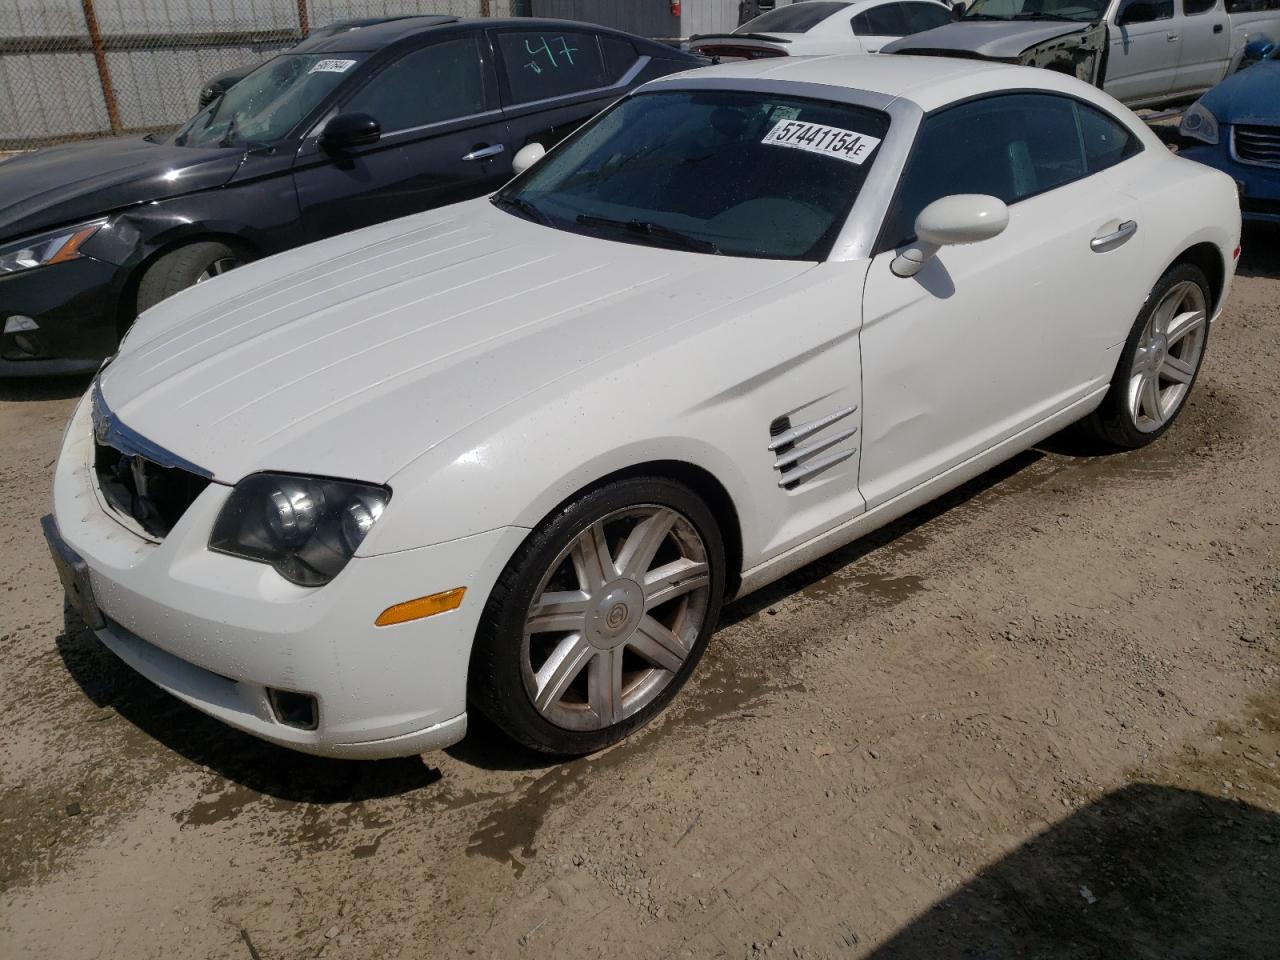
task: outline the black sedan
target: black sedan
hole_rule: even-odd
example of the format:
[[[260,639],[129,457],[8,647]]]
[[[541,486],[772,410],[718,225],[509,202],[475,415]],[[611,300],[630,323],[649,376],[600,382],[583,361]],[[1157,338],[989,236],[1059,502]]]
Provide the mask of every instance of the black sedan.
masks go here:
[[[561,21],[415,17],[341,33],[268,61],[169,137],[123,138],[48,149],[0,163],[0,376],[89,370],[109,354],[138,314],[171,294],[245,262],[345,231],[484,194],[512,177],[512,156],[529,141],[550,146],[626,91],[650,79],[706,63],[702,58],[606,28]]]

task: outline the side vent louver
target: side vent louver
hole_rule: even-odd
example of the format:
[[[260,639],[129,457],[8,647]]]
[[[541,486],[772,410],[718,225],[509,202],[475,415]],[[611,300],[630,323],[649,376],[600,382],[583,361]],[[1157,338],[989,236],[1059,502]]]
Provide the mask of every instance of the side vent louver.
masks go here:
[[[856,412],[857,406],[852,406],[795,426],[788,416],[777,417],[770,425],[771,440],[768,449],[775,454],[774,468],[780,473],[779,486],[790,491],[808,480],[851,457],[857,450],[856,445],[834,450],[857,433],[857,426],[828,429]]]

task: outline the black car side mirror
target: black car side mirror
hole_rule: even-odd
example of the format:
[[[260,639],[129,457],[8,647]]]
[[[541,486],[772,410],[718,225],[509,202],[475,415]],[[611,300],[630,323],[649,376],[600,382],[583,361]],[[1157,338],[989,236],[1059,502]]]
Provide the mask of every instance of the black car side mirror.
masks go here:
[[[363,113],[346,113],[333,117],[325,126],[320,138],[321,147],[330,151],[340,152],[352,148],[376,143],[380,139],[381,133],[380,124],[373,116]]]
[[[966,4],[961,0],[956,0],[958,1],[952,5],[952,20],[958,20],[962,18],[966,9]]]

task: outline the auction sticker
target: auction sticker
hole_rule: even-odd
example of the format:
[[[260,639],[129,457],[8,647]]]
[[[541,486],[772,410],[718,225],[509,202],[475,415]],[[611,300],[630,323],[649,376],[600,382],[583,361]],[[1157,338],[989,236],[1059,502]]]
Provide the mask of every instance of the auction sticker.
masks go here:
[[[763,144],[781,146],[828,156],[858,165],[862,164],[881,141],[877,138],[846,129],[794,120],[780,120],[762,140]]]
[[[311,68],[310,73],[325,72],[343,73],[353,66],[357,61],[349,59],[323,59],[316,62]]]

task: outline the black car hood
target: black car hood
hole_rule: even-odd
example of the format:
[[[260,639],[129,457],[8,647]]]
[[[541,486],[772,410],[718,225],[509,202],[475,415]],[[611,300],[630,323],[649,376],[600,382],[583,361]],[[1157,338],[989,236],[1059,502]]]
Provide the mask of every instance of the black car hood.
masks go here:
[[[0,163],[0,240],[13,239],[49,228],[88,219],[124,207],[220,186],[233,176],[244,158],[243,148],[188,148],[131,137],[92,141],[35,151]]]

